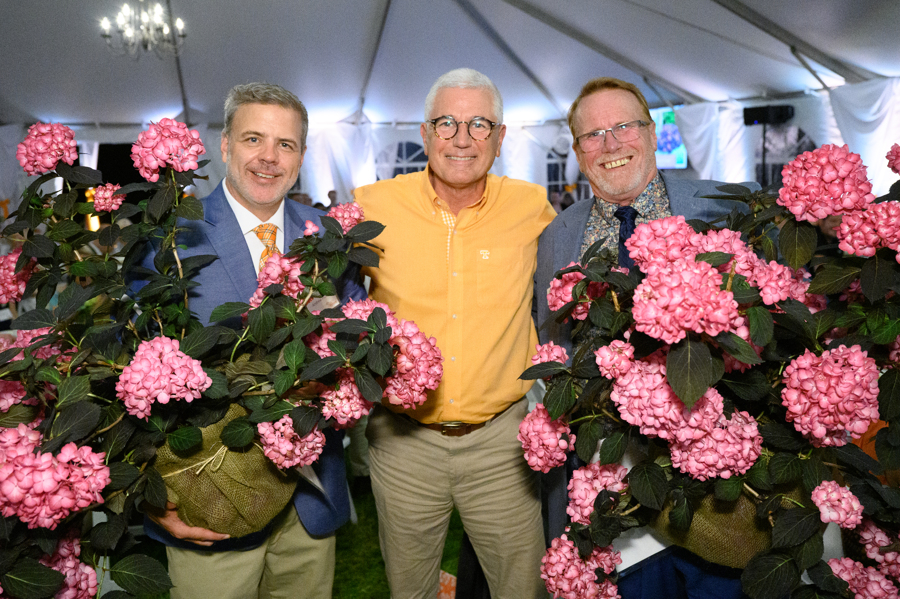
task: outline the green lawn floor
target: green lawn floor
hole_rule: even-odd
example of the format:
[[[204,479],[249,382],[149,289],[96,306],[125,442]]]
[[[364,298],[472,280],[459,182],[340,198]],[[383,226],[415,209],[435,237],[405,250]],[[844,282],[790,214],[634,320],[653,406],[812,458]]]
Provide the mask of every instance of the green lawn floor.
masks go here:
[[[379,545],[377,516],[374,498],[370,491],[353,495],[353,499],[358,515],[358,523],[344,525],[337,533],[336,565],[333,598],[338,599],[389,599],[390,595]],[[454,511],[452,515],[443,554],[441,569],[455,576],[457,572],[459,548],[463,533],[462,524],[458,513]]]

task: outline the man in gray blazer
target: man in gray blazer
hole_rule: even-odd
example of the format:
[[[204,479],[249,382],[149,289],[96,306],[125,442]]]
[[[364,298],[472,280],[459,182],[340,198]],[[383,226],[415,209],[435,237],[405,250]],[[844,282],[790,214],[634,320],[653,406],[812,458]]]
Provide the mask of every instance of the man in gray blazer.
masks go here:
[[[180,256],[215,255],[217,260],[203,268],[193,280],[201,284],[190,291],[189,307],[205,326],[214,307],[226,302],[247,302],[257,288],[257,274],[270,243],[274,242],[275,250],[285,253],[294,239],[301,236],[309,220],[318,225],[321,211],[283,199],[297,178],[306,148],[307,110],[294,94],[274,84],[254,83],[233,87],[226,100],[221,149],[226,166],[226,179],[203,201],[204,219],[185,222],[178,239]],[[148,513],[147,535],[166,544],[173,599],[208,597],[223,599],[310,597],[331,598],[335,559],[335,530],[350,518],[341,436],[328,429],[325,449],[316,464],[305,468],[291,504],[263,530],[237,539],[183,523],[172,503],[166,511]],[[353,282],[338,284],[342,299],[363,299],[366,291]],[[258,231],[267,227],[271,234],[265,241]],[[144,264],[152,267],[152,254]]]
[[[535,279],[536,322],[541,343],[552,341],[570,351],[572,324],[551,322],[546,293],[555,273],[575,261],[595,242],[602,241],[603,247],[618,255],[620,265],[633,266],[622,245],[638,224],[673,215],[681,215],[688,219],[712,220],[744,205],[738,202],[708,199],[701,196],[719,193],[715,181],[689,181],[667,176],[657,170],[655,155],[657,139],[646,99],[635,85],[613,78],[598,78],[587,83],[568,111],[568,120],[580,169],[591,183],[594,199],[575,203],[558,216],[540,236]],[[624,599],[647,598],[659,596],[680,597],[708,596],[741,597],[738,570],[721,569],[682,550],[670,549],[647,533],[640,539],[624,539],[623,544],[629,545],[618,589]],[[567,503],[565,467],[559,467],[546,476],[549,540],[562,534],[567,519],[565,509]],[[758,189],[757,183],[743,183],[749,188]]]

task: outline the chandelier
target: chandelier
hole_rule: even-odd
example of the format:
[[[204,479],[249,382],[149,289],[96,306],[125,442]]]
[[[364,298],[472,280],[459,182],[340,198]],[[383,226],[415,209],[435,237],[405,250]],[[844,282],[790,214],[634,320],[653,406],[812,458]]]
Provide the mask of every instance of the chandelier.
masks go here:
[[[176,54],[186,36],[182,19],[178,18],[173,22],[174,32],[170,27],[171,15],[167,15],[161,4],[157,3],[151,8],[145,6],[144,0],[140,0],[137,9],[133,9],[128,3],[123,4],[113,23],[105,17],[100,21],[101,34],[110,49],[119,54],[128,54],[138,59],[141,51],[153,51],[160,57],[170,54]]]

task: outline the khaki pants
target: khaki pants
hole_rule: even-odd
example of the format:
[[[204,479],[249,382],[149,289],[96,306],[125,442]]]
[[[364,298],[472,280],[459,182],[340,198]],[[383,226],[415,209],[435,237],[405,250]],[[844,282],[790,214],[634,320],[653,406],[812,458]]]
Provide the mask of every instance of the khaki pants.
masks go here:
[[[419,426],[378,406],[370,415],[367,432],[369,440],[372,485],[378,512],[380,542],[393,599],[433,599],[438,593],[440,562],[452,509],[456,506],[484,571],[493,599],[527,599],[547,596],[540,575],[540,560],[545,552],[536,475],[525,462],[521,445],[516,438],[518,427],[527,410],[526,401],[520,401],[483,428],[461,437],[450,437]]]
[[[170,576],[175,587],[171,589],[171,599],[293,599],[297,597],[323,599],[331,599],[335,560],[335,535],[320,539],[311,538],[300,522],[292,503],[279,516],[272,533],[263,545],[252,550],[212,552],[197,551],[168,547],[167,554]]]

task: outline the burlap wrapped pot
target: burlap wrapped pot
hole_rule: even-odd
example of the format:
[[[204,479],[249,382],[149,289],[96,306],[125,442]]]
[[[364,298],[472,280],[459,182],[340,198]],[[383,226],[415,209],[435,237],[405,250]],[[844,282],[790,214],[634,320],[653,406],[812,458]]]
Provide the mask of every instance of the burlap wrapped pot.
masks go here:
[[[243,536],[261,530],[288,504],[295,490],[299,475],[292,470],[284,472],[265,456],[259,446],[254,443],[245,451],[230,451],[221,443],[220,434],[227,424],[236,418],[247,415],[247,410],[233,403],[225,417],[218,422],[202,429],[203,449],[185,458],[177,456],[167,444],[159,449],[155,465],[165,480],[169,500],[178,505],[178,515],[186,524],[205,528],[235,537]]]
[[[705,496],[695,511],[690,530],[685,532],[673,528],[669,523],[669,513],[674,505],[669,500],[655,521],[649,525],[673,544],[683,547],[707,561],[729,567],[743,569],[754,555],[771,547],[771,526],[756,517],[756,503],[743,493],[735,502],[721,502],[712,495]],[[801,500],[801,494],[798,487],[783,491],[790,499]],[[782,506],[786,508],[795,507],[791,501],[783,498]]]

